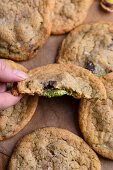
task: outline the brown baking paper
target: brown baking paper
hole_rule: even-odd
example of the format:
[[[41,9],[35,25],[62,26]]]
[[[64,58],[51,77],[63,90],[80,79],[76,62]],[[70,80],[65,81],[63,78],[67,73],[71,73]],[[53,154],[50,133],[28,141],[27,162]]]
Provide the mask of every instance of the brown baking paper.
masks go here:
[[[36,111],[33,117],[26,127],[22,130],[15,136],[10,139],[3,141],[0,142],[0,152],[7,155],[8,156],[10,156],[12,152],[15,145],[20,138],[26,134],[38,128],[44,127],[47,126],[54,126],[67,129],[76,134],[82,137],[78,124],[78,111],[77,113],[79,100],[76,100],[71,97],[66,96],[62,96],[64,97],[52,98],[50,99],[42,97],[39,98],[39,103]],[[59,36],[51,36],[46,42],[34,58],[28,61],[23,62],[19,62],[29,69],[31,69],[39,66],[44,65],[55,62],[55,58],[57,54],[58,49],[62,40],[65,36],[66,35],[63,35]],[[90,9],[87,17],[85,21],[85,23],[87,23],[93,21],[103,20],[108,21],[112,21],[113,23],[113,14],[111,13],[105,12],[99,5],[99,0],[95,0],[94,3]],[[99,156],[100,160],[101,160],[102,170],[113,170],[113,161],[111,160],[106,159]],[[0,170],[4,169],[1,165],[3,165],[3,163],[1,162],[7,163],[6,159],[6,155],[4,158],[0,153],[0,166]]]

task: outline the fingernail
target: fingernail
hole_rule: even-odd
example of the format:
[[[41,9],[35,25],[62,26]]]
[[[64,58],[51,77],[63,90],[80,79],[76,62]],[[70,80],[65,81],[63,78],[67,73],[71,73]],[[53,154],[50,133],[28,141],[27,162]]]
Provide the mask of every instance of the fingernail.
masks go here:
[[[25,79],[29,76],[24,72],[16,69],[13,69],[13,73],[17,76],[23,79]]]

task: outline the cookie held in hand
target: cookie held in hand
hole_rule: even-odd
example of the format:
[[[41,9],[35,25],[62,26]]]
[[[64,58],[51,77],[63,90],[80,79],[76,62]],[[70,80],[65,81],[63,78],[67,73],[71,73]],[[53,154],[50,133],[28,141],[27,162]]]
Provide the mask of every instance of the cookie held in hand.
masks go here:
[[[92,98],[101,99],[105,99],[106,97],[106,91],[104,86],[100,79],[94,75],[89,71],[81,67],[75,66],[76,65],[60,64],[50,64],[48,65],[39,67],[29,71],[28,74],[28,78],[25,80],[17,83],[17,89],[19,92],[19,93],[32,95],[37,94],[40,96],[45,96],[50,97],[61,96],[66,94],[67,95],[73,96],[75,98],[86,98],[90,99]]]

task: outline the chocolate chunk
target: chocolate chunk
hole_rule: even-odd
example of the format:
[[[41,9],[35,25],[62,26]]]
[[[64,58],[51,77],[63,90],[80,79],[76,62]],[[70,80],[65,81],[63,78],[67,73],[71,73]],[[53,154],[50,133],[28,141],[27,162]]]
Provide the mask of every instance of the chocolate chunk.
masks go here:
[[[34,51],[35,53],[38,49],[39,51],[40,46],[39,46],[35,48]]]
[[[43,23],[44,22],[40,22],[41,26]]]
[[[96,69],[95,68],[94,64],[90,61],[86,64],[86,67],[85,68],[92,72]]]
[[[55,85],[56,81],[49,81],[45,87],[44,85],[44,89],[49,89],[54,88],[54,83]]]
[[[109,48],[113,46],[113,38],[111,39],[112,41],[112,43],[107,45],[107,48]]]
[[[30,47],[28,48],[33,49],[34,47],[34,45],[32,44],[28,46]]]
[[[113,43],[112,43],[108,45],[107,44],[107,48],[109,48],[113,46]]]
[[[56,81],[49,81],[49,85],[52,86],[54,85]]]

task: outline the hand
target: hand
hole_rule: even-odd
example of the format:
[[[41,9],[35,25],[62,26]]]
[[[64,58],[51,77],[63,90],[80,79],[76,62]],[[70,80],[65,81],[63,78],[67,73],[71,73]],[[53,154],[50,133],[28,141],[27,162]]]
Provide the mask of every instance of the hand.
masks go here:
[[[13,69],[7,64],[2,60],[0,60],[0,109],[5,109],[11,106],[16,104],[22,97],[23,96],[13,96],[10,91],[6,91],[7,88],[6,83],[9,82],[14,82],[21,81],[27,78],[27,74],[19,70]]]

